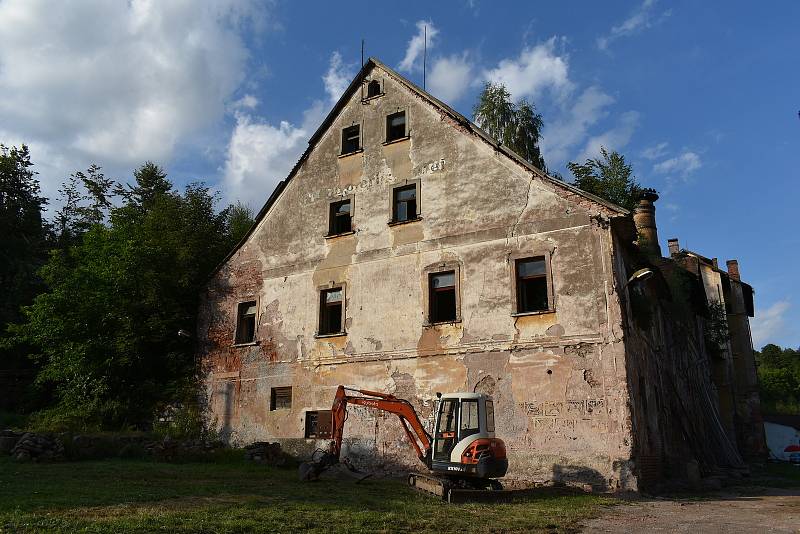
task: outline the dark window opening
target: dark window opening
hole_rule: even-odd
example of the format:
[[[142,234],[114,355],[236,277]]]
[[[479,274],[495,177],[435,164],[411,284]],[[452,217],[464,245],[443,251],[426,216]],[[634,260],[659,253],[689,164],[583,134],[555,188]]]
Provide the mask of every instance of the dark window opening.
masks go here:
[[[456,306],[455,271],[448,271],[446,272],[432,273],[429,275],[430,303],[429,318],[431,323],[448,322],[455,321],[457,317]]]
[[[373,80],[368,83],[367,90],[367,98],[378,96],[381,94],[381,88],[379,80]]]
[[[416,184],[407,186],[395,188],[393,192],[393,222],[402,222],[412,220],[418,218],[417,205],[417,199]]]
[[[351,200],[342,200],[344,201],[335,202],[330,204],[329,225],[329,235],[336,235],[346,233],[352,231],[351,206]]]
[[[291,385],[286,387],[276,387],[271,389],[270,410],[273,411],[279,409],[290,409],[292,400],[292,389]]]
[[[238,344],[254,342],[255,333],[256,313],[256,301],[239,303],[237,314],[238,316],[235,342]]]
[[[361,148],[360,143],[360,125],[353,125],[342,130],[342,147],[341,154],[347,154],[352,153],[357,151]]]
[[[549,307],[548,289],[546,269],[546,263],[543,257],[529,258],[516,261],[517,303],[517,313],[524,313],[540,311],[547,311]]]
[[[307,411],[305,419],[305,438],[310,439],[325,439],[331,437],[332,417],[331,411],[326,410],[324,411]]]
[[[320,321],[319,334],[324,335],[341,333],[343,330],[342,326],[343,306],[343,293],[342,288],[335,288],[321,291],[320,296]]]
[[[387,134],[386,141],[389,142],[406,137],[406,116],[404,111],[387,116]]]

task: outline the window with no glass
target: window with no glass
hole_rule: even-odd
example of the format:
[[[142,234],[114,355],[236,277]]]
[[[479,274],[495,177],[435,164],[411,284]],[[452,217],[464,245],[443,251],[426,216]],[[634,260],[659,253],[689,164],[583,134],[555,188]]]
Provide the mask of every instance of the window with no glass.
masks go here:
[[[292,400],[292,389],[290,385],[286,387],[275,387],[271,389],[270,410],[273,411],[280,409],[290,409]]]
[[[331,437],[332,415],[330,410],[325,410],[323,411],[307,411],[305,419],[305,438],[314,439],[322,439]]]
[[[350,232],[352,231],[352,227],[351,210],[352,204],[350,199],[341,201],[330,203],[329,224],[329,230],[328,235],[337,235]]]
[[[368,83],[367,90],[367,98],[370,98],[381,95],[381,86],[379,80],[372,80]]]
[[[406,137],[406,115],[404,111],[402,111],[387,116],[386,141],[389,142]]]
[[[413,220],[418,217],[417,198],[417,188],[416,184],[398,187],[393,190],[393,222],[403,222]]]
[[[323,290],[320,293],[320,307],[319,330],[320,335],[338,334],[343,332],[343,310],[344,306],[343,295],[343,289],[341,287]]]
[[[237,316],[237,324],[235,336],[235,344],[249,343],[254,342],[256,317],[256,301],[242,302],[238,305]]]
[[[361,148],[360,139],[360,126],[356,124],[342,130],[342,145],[341,154],[349,154],[357,151]]]
[[[517,313],[529,313],[549,310],[549,297],[547,275],[547,265],[544,257],[534,257],[516,260],[516,283]]]
[[[455,278],[455,271],[447,271],[443,272],[429,273],[429,323],[451,322],[457,319],[456,287]]]

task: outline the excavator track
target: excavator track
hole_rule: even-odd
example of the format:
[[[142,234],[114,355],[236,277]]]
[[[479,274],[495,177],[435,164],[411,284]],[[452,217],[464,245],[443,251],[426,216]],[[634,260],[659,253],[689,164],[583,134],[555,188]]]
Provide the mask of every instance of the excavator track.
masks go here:
[[[504,491],[500,482],[492,480],[488,483],[493,489],[481,489],[465,488],[450,479],[416,472],[408,475],[408,485],[417,490],[437,497],[451,504],[475,502],[506,502],[511,499],[512,492]]]

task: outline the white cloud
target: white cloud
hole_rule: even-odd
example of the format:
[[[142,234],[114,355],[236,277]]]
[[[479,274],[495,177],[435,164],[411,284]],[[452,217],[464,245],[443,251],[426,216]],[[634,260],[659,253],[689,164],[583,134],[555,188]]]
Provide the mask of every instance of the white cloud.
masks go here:
[[[471,85],[473,67],[466,54],[438,58],[434,61],[430,72],[427,76],[427,89],[435,96],[446,102],[456,102]]]
[[[423,54],[425,47],[425,33],[427,30],[427,47],[429,50],[434,47],[436,38],[439,32],[432,22],[421,20],[416,23],[417,32],[411,39],[408,44],[405,55],[403,59],[398,66],[400,70],[408,72],[422,69],[419,60]]]
[[[495,68],[483,72],[483,78],[491,82],[503,84],[515,100],[523,97],[538,98],[544,91],[549,90],[559,99],[563,99],[570,95],[574,87],[568,76],[568,57],[564,55],[558,55],[555,49],[556,45],[556,36],[532,48],[528,47],[524,48],[517,59],[502,59]]]
[[[687,178],[695,171],[702,167],[702,162],[700,157],[697,153],[690,151],[685,151],[677,156],[663,161],[654,165],[653,171],[662,174],[676,174],[683,179]]]
[[[323,78],[325,89],[332,104],[335,104],[346,90],[355,75],[352,71],[351,67],[343,63],[341,55],[338,51],[334,51],[330,59],[329,67]]]
[[[775,303],[764,310],[757,310],[754,318],[750,321],[753,344],[756,349],[759,349],[783,332],[785,328],[785,314],[789,310],[790,304],[786,299]]]
[[[662,142],[644,149],[641,154],[645,159],[652,160],[659,159],[663,157],[667,154],[668,142]]]
[[[245,109],[253,109],[257,107],[259,102],[257,98],[250,94],[246,94],[241,98],[232,103],[230,107],[234,110]]]
[[[660,22],[671,15],[671,11],[667,10],[657,15],[654,13],[657,0],[644,0],[642,4],[635,9],[627,19],[620,24],[612,27],[607,35],[599,37],[596,42],[599,49],[606,50],[612,42],[620,38],[630,36],[642,31]]]
[[[301,154],[309,134],[308,130],[302,126],[298,128],[283,120],[277,127],[242,113],[237,113],[235,126],[229,143],[223,171],[223,181],[221,185],[226,203],[240,200],[256,209],[266,200],[279,181],[285,178]]]
[[[78,3],[55,3],[42,0],[6,0],[0,3],[0,92],[0,123],[10,138],[19,138],[36,148],[35,161],[45,154],[64,165],[52,176],[41,176],[45,191],[73,171],[96,162],[108,168],[130,168],[148,159],[164,163],[172,157],[178,144],[220,121],[230,99],[244,78],[248,53],[241,35],[246,26],[265,15],[245,2],[226,0],[210,2],[132,0],[128,2],[89,0]]]
[[[600,148],[604,147],[610,151],[620,150],[626,146],[630,140],[640,121],[640,114],[635,111],[628,111],[620,115],[616,126],[599,135],[593,136],[587,141],[583,151],[577,161],[583,161],[588,158],[594,158],[600,156]]]
[[[607,107],[613,103],[614,99],[596,86],[591,86],[582,92],[575,102],[570,105],[566,113],[558,117],[550,126],[546,125],[544,131],[541,142],[542,151],[549,165],[558,164],[565,161],[568,156],[569,150],[580,143],[586,138],[589,128],[608,115]]]

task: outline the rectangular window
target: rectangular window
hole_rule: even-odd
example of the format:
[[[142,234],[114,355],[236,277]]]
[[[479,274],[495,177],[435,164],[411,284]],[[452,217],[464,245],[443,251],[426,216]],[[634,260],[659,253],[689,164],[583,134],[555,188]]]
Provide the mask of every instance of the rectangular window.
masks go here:
[[[343,310],[344,306],[343,297],[343,289],[340,287],[321,291],[320,294],[320,309],[319,334],[322,335],[343,333]]]
[[[494,432],[495,430],[494,410],[493,405],[493,400],[485,400],[487,416],[487,432]]]
[[[237,325],[235,337],[235,344],[250,343],[254,341],[255,334],[256,314],[256,301],[242,302],[238,305],[237,316]]]
[[[349,154],[357,151],[361,148],[360,141],[360,125],[353,125],[342,130],[342,147],[341,154]]]
[[[387,116],[386,135],[386,142],[389,142],[406,137],[406,115],[404,111],[396,113]]]
[[[286,387],[275,387],[271,389],[270,411],[281,409],[290,409],[292,401],[292,389],[291,385]]]
[[[549,303],[546,261],[544,257],[536,257],[516,260],[516,271],[517,313],[525,313],[549,310]]]
[[[307,411],[305,419],[305,438],[310,439],[325,439],[331,437],[332,415],[330,410],[325,410],[323,411]]]
[[[436,432],[436,447],[434,453],[434,458],[438,460],[449,460],[450,451],[458,440],[456,435],[457,423],[457,401],[448,399],[443,401],[438,417]]]
[[[455,321],[457,317],[456,296],[455,271],[429,273],[429,320],[432,323],[447,322]]]
[[[416,184],[406,186],[398,187],[393,190],[393,222],[403,222],[416,219],[418,217],[417,206],[417,188]]]
[[[466,400],[462,401],[461,410],[460,439],[480,431],[478,412],[478,399]]]
[[[350,232],[352,231],[351,204],[350,199],[341,201],[330,203],[329,224],[329,235],[337,235]]]

